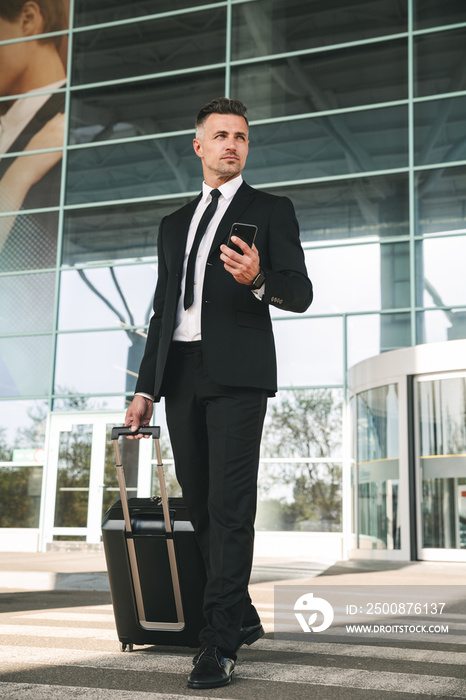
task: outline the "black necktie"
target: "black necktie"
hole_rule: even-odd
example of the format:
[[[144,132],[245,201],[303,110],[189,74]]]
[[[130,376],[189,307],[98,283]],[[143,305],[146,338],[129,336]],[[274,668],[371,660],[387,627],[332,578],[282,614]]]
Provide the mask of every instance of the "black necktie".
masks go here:
[[[194,300],[194,279],[196,259],[200,243],[206,231],[207,227],[215,212],[218,204],[218,199],[220,195],[220,191],[215,189],[210,192],[212,198],[210,203],[206,208],[198,225],[191,250],[189,255],[186,273],[185,291],[184,300],[184,309],[188,309],[192,304]]]

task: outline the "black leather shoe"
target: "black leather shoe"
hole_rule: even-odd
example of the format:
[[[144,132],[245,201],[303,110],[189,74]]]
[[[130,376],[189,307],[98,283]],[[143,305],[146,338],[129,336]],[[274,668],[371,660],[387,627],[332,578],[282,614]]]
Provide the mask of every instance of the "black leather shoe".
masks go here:
[[[264,636],[265,632],[260,622],[256,624],[249,626],[245,626],[241,628],[239,638],[239,647],[245,644],[249,646],[259,639]]]
[[[197,656],[197,661],[191,673],[188,678],[188,687],[196,689],[204,689],[220,687],[228,684],[231,680],[235,665],[235,660],[223,657],[217,647],[213,645],[207,645],[201,648]]]
[[[260,622],[254,625],[242,627],[240,630],[239,639],[238,649],[245,644],[249,646],[251,645],[259,639],[264,636],[265,632],[261,623]],[[201,647],[201,650],[193,657],[192,662],[194,666],[198,663],[200,655],[204,647]]]

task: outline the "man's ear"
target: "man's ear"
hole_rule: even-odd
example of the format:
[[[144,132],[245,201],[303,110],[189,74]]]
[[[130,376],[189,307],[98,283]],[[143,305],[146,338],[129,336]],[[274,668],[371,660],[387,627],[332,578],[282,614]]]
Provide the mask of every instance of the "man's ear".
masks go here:
[[[193,147],[196,154],[198,156],[202,158],[203,156],[202,144],[200,140],[198,138],[194,138],[193,141]]]
[[[45,23],[38,4],[32,0],[30,0],[23,5],[21,12],[21,25],[23,36],[32,36],[43,33]]]

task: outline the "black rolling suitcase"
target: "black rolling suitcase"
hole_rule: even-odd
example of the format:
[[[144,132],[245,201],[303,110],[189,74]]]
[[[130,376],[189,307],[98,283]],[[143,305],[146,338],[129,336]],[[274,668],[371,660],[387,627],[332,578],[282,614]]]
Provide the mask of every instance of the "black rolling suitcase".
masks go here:
[[[118,440],[120,436],[132,434],[129,428],[114,427],[112,435],[121,500],[115,503],[103,517],[102,534],[117,630],[121,651],[131,651],[134,645],[158,645],[199,646],[199,633],[205,623],[202,610],[206,574],[203,559],[186,509],[181,498],[167,498],[159,441],[160,427],[140,428],[139,433],[151,435],[155,443],[161,497],[128,499]]]

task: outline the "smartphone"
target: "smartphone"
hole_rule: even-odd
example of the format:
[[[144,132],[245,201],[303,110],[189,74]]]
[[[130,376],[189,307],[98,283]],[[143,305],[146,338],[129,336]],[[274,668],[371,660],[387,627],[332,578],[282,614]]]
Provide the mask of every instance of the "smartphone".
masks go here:
[[[231,248],[240,254],[243,254],[243,251],[236,245],[231,242],[231,237],[236,236],[242,239],[250,248],[254,243],[258,228],[257,226],[251,224],[239,223],[234,223],[231,228],[227,242],[227,246]]]

